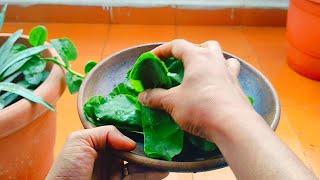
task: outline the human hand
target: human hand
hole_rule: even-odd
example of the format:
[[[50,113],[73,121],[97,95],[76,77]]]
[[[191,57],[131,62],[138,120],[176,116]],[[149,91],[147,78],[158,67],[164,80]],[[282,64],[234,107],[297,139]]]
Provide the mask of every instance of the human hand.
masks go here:
[[[262,117],[256,113],[247,97],[242,90],[238,79],[238,75],[240,70],[240,63],[235,59],[230,59],[226,60],[223,56],[222,51],[218,43],[214,41],[208,41],[198,46],[184,40],[175,40],[155,48],[152,52],[160,58],[172,57],[173,56],[183,61],[184,67],[184,78],[182,84],[169,90],[161,89],[151,89],[139,94],[139,100],[145,105],[155,108],[165,109],[182,128],[192,134],[200,136],[216,143],[228,163],[238,179],[317,179],[313,174],[272,131],[264,121]]]
[[[237,123],[236,118],[239,114],[250,113],[255,113],[254,109],[242,89],[239,82],[238,77],[240,69],[240,65],[238,61],[232,58],[227,60],[223,57],[223,54],[219,44],[215,41],[208,41],[198,46],[184,40],[176,40],[163,44],[151,51],[160,58],[175,57],[183,61],[185,70],[184,78],[181,85],[168,90],[162,89],[157,89],[147,90],[139,95],[139,100],[145,105],[150,107],[163,109],[170,113],[174,120],[187,132],[200,136],[214,142],[215,135],[222,132],[231,124]]]
[[[48,180],[55,179],[110,179],[114,180],[121,179],[127,180],[131,179],[161,179],[167,176],[169,173],[161,172],[156,172],[131,164],[124,165],[123,161],[113,156],[110,151],[112,149],[127,151],[133,150],[136,146],[136,143],[122,134],[113,126],[103,126],[96,128],[78,131],[71,134],[66,143],[62,151],[52,167],[47,177]],[[126,172],[123,172],[125,166]]]

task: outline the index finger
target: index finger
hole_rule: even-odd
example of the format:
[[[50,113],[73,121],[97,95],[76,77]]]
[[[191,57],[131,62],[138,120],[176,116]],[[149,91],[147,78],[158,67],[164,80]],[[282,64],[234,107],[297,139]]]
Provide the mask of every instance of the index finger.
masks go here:
[[[192,43],[185,40],[179,39],[166,43],[161,45],[152,50],[151,52],[161,59],[170,57],[174,57],[183,61],[185,60],[185,54],[191,50],[192,49],[196,47],[195,44]]]

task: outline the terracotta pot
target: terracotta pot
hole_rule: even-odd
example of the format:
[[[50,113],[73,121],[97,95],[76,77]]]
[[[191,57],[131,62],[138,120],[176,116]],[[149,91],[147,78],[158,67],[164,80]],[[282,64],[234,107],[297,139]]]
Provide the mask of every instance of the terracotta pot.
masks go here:
[[[288,62],[289,66],[295,70],[297,72],[302,75],[310,78],[316,80],[320,80],[320,72],[319,74],[320,68],[320,58],[315,57],[304,53],[301,51],[300,51],[291,45],[290,44],[288,51]]]
[[[287,27],[287,37],[290,44],[288,59],[290,67],[291,67],[299,73],[313,79],[320,80],[320,71],[319,67],[320,55],[320,34],[319,36],[320,28],[320,0],[291,0],[288,12]]]
[[[26,99],[22,99],[0,111],[0,179],[44,179],[48,172],[53,162],[53,150],[55,141],[56,129],[56,113],[49,110],[40,104],[32,103]],[[59,66],[48,63],[47,68],[50,72],[50,74],[46,80],[35,90],[35,94],[41,97],[54,106],[59,98],[65,90],[64,71]],[[43,52],[43,56],[50,57],[57,56],[56,52],[52,50],[47,50]],[[28,36],[22,36],[17,42],[27,45],[28,43]],[[0,44],[3,44],[4,42],[11,34],[0,34]]]

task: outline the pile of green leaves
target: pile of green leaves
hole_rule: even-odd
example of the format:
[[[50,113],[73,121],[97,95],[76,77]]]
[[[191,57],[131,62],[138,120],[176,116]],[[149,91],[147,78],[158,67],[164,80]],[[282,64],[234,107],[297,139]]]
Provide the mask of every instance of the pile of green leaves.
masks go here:
[[[153,158],[162,159],[170,161],[174,157],[182,152],[185,141],[189,141],[194,147],[202,150],[208,152],[215,150],[216,148],[215,144],[209,142],[204,139],[188,134],[179,127],[168,113],[162,110],[152,109],[142,105],[138,100],[138,94],[146,89],[155,88],[163,88],[168,89],[181,84],[184,74],[184,69],[182,61],[172,58],[167,59],[163,61],[148,51],[140,56],[133,67],[128,73],[126,79],[116,87],[113,90],[107,97],[97,96],[91,97],[86,103],[83,108],[87,119],[93,124],[97,126],[106,125],[114,125],[122,131],[127,131],[144,134],[144,151],[147,156]]]
[[[85,75],[80,74],[71,69],[70,61],[76,60],[77,56],[77,52],[75,47],[71,40],[67,38],[53,39],[50,41],[52,45],[44,45],[48,37],[48,30],[43,26],[35,26],[29,34],[29,44],[25,44],[17,43],[17,41],[21,36],[24,30],[19,30],[12,34],[2,45],[0,49],[0,110],[17,101],[22,97],[34,102],[39,103],[51,110],[54,111],[53,107],[42,99],[34,94],[33,90],[39,86],[48,77],[49,73],[46,69],[47,65],[47,62],[52,62],[66,69],[67,70],[66,77],[68,88],[71,94],[77,93],[83,80]],[[59,61],[57,57],[44,57],[41,52],[52,47],[56,50],[63,61]],[[5,4],[0,14],[0,31],[3,23],[7,6]],[[96,64],[95,62],[88,62],[85,68],[86,75]]]

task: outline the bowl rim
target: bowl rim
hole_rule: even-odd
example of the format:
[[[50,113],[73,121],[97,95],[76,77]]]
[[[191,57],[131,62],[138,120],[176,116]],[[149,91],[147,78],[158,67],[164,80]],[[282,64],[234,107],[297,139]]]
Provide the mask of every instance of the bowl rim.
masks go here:
[[[114,150],[112,153],[117,156],[127,161],[135,163],[139,163],[146,166],[156,167],[157,169],[164,170],[171,170],[175,172],[196,172],[216,169],[226,167],[227,163],[222,155],[214,159],[189,162],[180,162],[160,160],[141,156],[131,152],[119,151]],[[96,69],[100,68],[102,65],[114,57],[124,52],[134,49],[142,47],[160,45],[166,42],[157,42],[153,43],[142,44],[130,47],[117,52],[109,56],[95,66],[89,73],[84,80],[81,86],[78,94],[77,103],[78,114],[80,118],[82,124],[86,129],[94,127],[90,122],[86,120],[82,106],[82,103],[84,91],[86,85],[93,75]],[[278,95],[270,81],[258,70],[254,67],[240,58],[230,53],[223,51],[223,53],[240,61],[247,66],[257,73],[270,88],[272,94],[275,101],[275,116],[270,126],[274,132],[279,124],[281,110],[280,101]]]

